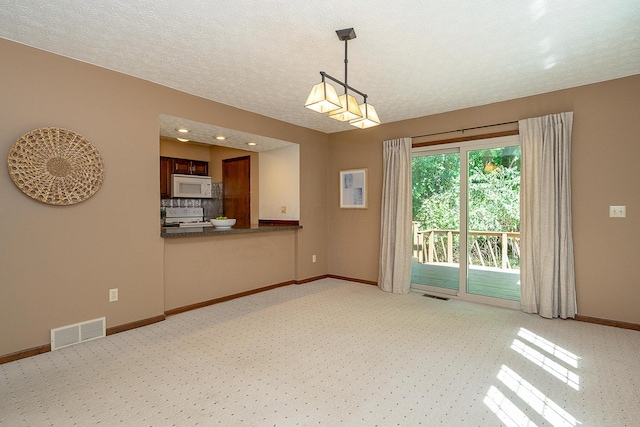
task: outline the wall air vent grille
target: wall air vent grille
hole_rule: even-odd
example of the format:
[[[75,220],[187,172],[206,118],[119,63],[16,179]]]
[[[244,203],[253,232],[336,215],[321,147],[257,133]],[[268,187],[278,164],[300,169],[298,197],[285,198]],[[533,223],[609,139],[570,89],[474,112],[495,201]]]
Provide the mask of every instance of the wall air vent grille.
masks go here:
[[[106,317],[100,318],[62,327],[53,329],[51,331],[51,351],[55,350],[82,342],[88,341],[106,336]]]

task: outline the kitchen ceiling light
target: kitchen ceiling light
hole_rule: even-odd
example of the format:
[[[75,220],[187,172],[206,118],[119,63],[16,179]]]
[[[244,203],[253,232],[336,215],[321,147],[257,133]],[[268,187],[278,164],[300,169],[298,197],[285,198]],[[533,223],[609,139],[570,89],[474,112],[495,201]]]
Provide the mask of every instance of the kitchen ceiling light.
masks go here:
[[[226,137],[221,135],[220,136],[216,136],[216,140],[226,140]]]
[[[175,130],[181,133],[188,133],[189,131],[188,129],[184,128],[179,128]]]
[[[179,141],[184,142],[188,142],[189,140],[190,139],[182,138],[175,138]]]
[[[330,118],[342,121],[347,121],[354,126],[364,128],[375,126],[380,124],[380,120],[373,106],[367,103],[367,95],[348,85],[347,80],[347,67],[348,63],[347,54],[347,41],[357,37],[353,28],[349,28],[336,31],[339,39],[345,42],[345,72],[344,83],[320,70],[322,80],[312,88],[311,92],[305,104],[305,107],[320,113],[327,113]],[[332,85],[326,83],[326,78],[344,87],[344,94],[338,97],[336,92]],[[356,93],[363,97],[364,103],[359,105],[354,97],[348,94],[348,90]]]
[[[254,142],[248,142],[247,145],[251,146],[255,146],[258,144]]]

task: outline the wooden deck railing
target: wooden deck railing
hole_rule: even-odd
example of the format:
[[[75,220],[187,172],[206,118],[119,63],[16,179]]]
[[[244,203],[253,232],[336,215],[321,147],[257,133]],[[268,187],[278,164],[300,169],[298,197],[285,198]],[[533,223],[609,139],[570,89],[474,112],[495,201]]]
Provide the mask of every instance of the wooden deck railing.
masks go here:
[[[520,232],[467,231],[470,238],[468,254],[468,261],[470,265],[488,266],[505,269],[519,269],[520,251]],[[459,230],[438,230],[434,229],[420,230],[419,222],[413,222],[413,256],[421,263],[441,262],[446,263],[459,263]]]

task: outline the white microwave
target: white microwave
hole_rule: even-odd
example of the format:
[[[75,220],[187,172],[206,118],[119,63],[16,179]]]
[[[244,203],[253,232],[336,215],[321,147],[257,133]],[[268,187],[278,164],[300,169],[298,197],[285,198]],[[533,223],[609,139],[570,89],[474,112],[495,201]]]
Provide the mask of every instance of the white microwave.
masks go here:
[[[212,198],[212,184],[211,177],[205,176],[186,175],[180,174],[171,174],[171,197],[180,198]]]

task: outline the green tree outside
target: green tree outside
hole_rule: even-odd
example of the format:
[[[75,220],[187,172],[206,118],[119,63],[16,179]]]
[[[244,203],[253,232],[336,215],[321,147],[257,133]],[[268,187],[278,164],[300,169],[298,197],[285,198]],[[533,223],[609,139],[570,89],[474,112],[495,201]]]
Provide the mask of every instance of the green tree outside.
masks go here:
[[[469,151],[468,215],[469,231],[520,232],[520,146],[497,148]],[[420,230],[460,230],[459,214],[460,210],[460,156],[456,153],[414,157],[412,161],[412,180],[413,220],[420,223]],[[487,238],[480,236],[477,241],[483,251],[488,247]],[[510,262],[513,268],[519,264],[518,256],[509,254]],[[494,239],[494,248],[501,245],[500,239]],[[454,251],[459,254],[459,247]]]

